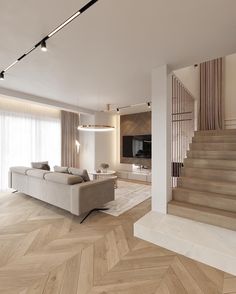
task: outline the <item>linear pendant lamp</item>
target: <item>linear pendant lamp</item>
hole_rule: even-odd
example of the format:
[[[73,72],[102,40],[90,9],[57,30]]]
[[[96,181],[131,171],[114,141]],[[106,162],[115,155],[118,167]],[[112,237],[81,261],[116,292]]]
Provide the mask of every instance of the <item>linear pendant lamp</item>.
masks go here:
[[[47,51],[46,41],[57,33],[61,30],[76,18],[80,15],[86,11],[93,5],[97,2],[99,1],[97,0],[91,0],[79,10],[76,12],[61,24],[58,26],[51,32],[37,43],[30,49],[27,51],[11,64],[6,68],[0,72],[0,80],[4,80],[6,72],[20,61],[23,59],[32,52],[38,47],[41,46],[41,50],[43,51]]]
[[[97,132],[103,132],[112,131],[116,128],[115,127],[107,125],[100,125],[96,124],[92,125],[88,124],[89,125],[82,125],[78,126],[78,130],[82,131]],[[106,112],[109,112],[111,110],[110,106],[112,105],[108,104],[106,106]]]
[[[113,126],[103,125],[80,125],[78,128],[78,130],[83,131],[98,132],[102,132],[113,131],[115,128]]]

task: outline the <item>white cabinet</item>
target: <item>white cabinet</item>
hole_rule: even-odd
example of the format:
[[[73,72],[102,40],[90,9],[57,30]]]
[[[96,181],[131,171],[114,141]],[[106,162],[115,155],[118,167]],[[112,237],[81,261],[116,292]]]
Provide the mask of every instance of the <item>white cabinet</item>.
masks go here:
[[[140,181],[147,182],[151,182],[151,171],[149,170],[144,170],[138,171],[140,170],[130,171],[126,171],[118,170],[117,173],[118,178],[125,179],[135,180]]]

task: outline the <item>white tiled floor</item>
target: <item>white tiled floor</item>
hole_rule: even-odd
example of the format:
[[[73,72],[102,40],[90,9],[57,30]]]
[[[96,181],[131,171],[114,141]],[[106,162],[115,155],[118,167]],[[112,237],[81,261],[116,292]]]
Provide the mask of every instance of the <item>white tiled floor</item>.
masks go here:
[[[236,232],[210,225],[170,215],[166,215],[152,211],[146,215],[134,224],[134,232],[135,236],[155,244],[191,258],[222,270],[231,274],[236,275]]]

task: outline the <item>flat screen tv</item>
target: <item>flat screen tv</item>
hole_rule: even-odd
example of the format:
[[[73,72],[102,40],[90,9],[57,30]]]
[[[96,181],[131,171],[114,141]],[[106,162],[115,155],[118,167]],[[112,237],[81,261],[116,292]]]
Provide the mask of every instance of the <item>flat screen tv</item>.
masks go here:
[[[127,136],[123,136],[123,157],[128,158],[151,158],[151,148],[152,144],[151,139],[151,135],[149,134],[147,135]]]

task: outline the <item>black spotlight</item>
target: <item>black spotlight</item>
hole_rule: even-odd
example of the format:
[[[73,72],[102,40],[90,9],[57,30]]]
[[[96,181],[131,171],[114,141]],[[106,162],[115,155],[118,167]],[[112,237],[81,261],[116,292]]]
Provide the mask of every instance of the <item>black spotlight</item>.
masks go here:
[[[0,80],[4,80],[4,72],[1,72],[0,75]]]
[[[47,51],[46,41],[44,39],[41,43],[41,50],[45,52]]]

